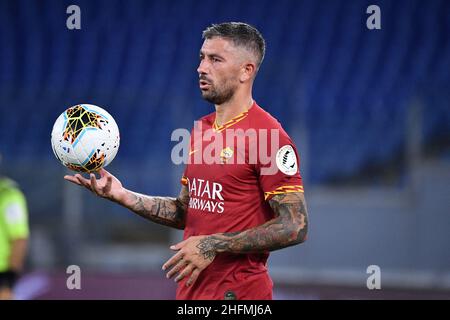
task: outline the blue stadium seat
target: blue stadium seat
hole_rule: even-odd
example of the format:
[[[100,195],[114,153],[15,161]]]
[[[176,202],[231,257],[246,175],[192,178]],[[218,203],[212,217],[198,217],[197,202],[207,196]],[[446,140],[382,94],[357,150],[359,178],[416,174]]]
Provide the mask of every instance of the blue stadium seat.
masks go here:
[[[122,133],[121,159],[133,159],[138,153],[152,161],[161,153],[170,153],[170,134],[173,129],[183,126],[191,126],[194,119],[213,110],[200,100],[197,82],[198,51],[202,43],[201,32],[207,25],[227,20],[243,20],[255,24],[267,39],[267,55],[255,84],[255,99],[282,122],[289,133],[301,124],[307,126],[310,166],[309,183],[322,183],[334,178],[352,176],[370,165],[380,165],[395,158],[405,142],[404,124],[411,102],[418,94],[428,108],[424,115],[424,143],[449,131],[450,113],[448,91],[450,82],[449,1],[381,1],[383,26],[381,30],[370,31],[365,28],[365,10],[371,1],[301,1],[291,0],[209,1],[208,5],[198,0],[168,2],[163,0],[103,1],[78,1],[82,11],[82,30],[70,31],[65,28],[65,9],[69,2],[51,0],[47,1],[0,1],[0,145],[3,152],[12,154],[49,156],[49,134],[54,120],[65,108],[76,103],[89,102],[104,106],[115,116]]]

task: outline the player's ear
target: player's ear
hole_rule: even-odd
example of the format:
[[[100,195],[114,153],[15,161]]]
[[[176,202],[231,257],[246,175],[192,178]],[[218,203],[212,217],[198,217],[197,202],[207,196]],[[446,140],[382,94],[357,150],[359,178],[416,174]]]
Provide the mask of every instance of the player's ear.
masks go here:
[[[250,62],[246,63],[242,66],[241,71],[240,79],[238,79],[242,82],[245,82],[253,78],[256,71],[256,67],[254,63],[253,63]]]

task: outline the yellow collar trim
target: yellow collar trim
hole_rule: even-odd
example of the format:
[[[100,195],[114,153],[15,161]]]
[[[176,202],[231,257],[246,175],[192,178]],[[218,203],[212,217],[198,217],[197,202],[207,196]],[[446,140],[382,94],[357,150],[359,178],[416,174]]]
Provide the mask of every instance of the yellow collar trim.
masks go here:
[[[248,114],[248,110],[234,117],[233,118],[222,125],[220,127],[217,123],[215,118],[213,125],[213,129],[218,132],[220,132],[226,129],[237,123],[247,117]]]

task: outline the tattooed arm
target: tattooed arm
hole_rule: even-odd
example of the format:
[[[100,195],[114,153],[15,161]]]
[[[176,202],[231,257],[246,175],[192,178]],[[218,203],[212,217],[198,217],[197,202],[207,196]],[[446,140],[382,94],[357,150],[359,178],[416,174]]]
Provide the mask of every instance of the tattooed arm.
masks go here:
[[[179,196],[177,198],[148,196],[126,190],[126,199],[122,204],[129,209],[142,217],[157,223],[178,229],[184,229],[185,225],[185,217],[189,201],[188,187],[182,186]]]
[[[163,265],[163,270],[167,270],[171,267],[167,274],[168,279],[178,274],[175,280],[177,282],[186,277],[189,277],[185,284],[188,286],[192,285],[196,280],[201,271],[205,269],[214,259],[218,253],[222,252],[243,253],[272,251],[304,242],[306,239],[308,227],[308,219],[305,200],[303,193],[288,193],[274,196],[269,202],[276,216],[275,218],[260,226],[239,232],[223,233],[210,235],[192,236],[170,248],[178,252]]]
[[[185,225],[185,218],[189,201],[189,195],[187,187],[183,185],[178,198],[164,197],[154,197],[144,195],[130,191],[124,188],[119,180],[109,172],[102,168],[99,172],[101,179],[97,179],[94,174],[90,173],[90,179],[85,178],[79,174],[72,175],[67,175],[63,178],[78,185],[83,186],[98,196],[115,202],[129,209],[139,215],[154,222],[179,229],[184,229]]]
[[[225,233],[208,236],[204,238],[198,243],[197,247],[205,258],[213,259],[216,254],[222,252],[243,253],[272,251],[301,243],[306,240],[308,227],[308,218],[305,199],[303,193],[297,192],[295,193],[290,193],[275,195],[269,202],[276,216],[275,218],[260,226],[240,232]]]

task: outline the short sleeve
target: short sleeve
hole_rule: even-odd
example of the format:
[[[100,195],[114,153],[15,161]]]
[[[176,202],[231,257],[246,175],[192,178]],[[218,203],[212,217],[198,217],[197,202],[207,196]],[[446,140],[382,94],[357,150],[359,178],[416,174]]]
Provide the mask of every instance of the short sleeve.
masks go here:
[[[186,168],[180,180],[180,182],[183,186],[187,186],[188,184],[188,180],[186,174]]]
[[[191,131],[190,135],[189,144],[188,154],[187,155],[186,162],[182,177],[181,176],[180,183],[184,186],[188,186],[188,175],[189,165],[192,161],[194,153],[198,150],[194,147],[193,137],[195,128],[194,130],[194,127]]]
[[[273,195],[294,192],[304,192],[302,178],[300,174],[300,158],[299,158],[296,146],[284,130],[280,129],[278,135],[278,143],[272,144],[270,136],[267,138],[269,147],[267,149],[267,157],[262,157],[261,154],[258,158],[257,171],[258,172],[260,185],[264,193],[265,200],[270,200]]]
[[[6,199],[4,200],[3,209],[1,213],[3,216],[3,220],[5,224],[6,231],[9,239],[27,238],[29,236],[28,215],[26,202],[24,196],[18,191],[13,191],[8,194]]]

